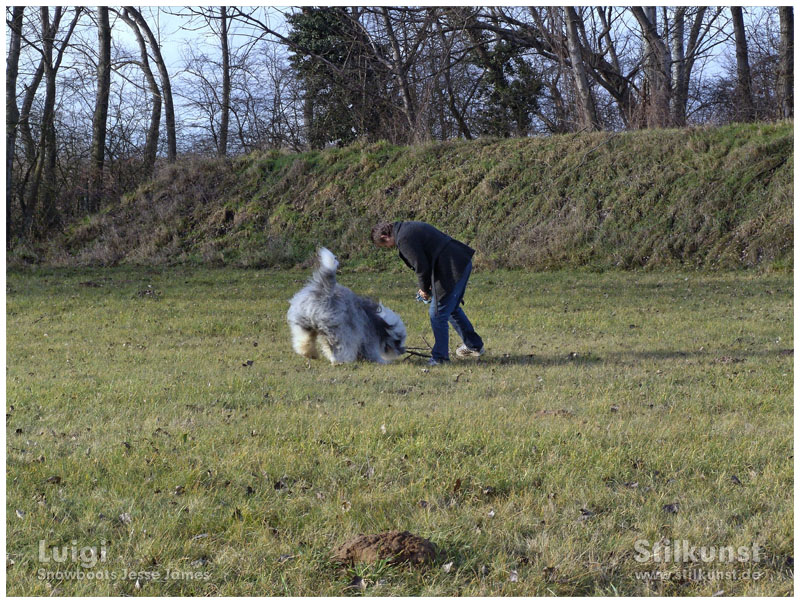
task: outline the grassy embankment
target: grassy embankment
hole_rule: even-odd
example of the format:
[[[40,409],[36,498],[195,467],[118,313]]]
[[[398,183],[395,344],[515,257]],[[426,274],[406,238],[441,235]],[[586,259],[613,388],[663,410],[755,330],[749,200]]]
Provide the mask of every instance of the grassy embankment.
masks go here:
[[[793,122],[692,129],[566,135],[547,138],[445,142],[404,148],[378,142],[303,154],[259,153],[229,160],[209,159],[187,160],[162,168],[154,180],[104,213],[72,226],[43,255],[46,262],[105,265],[123,262],[144,264],[199,263],[245,267],[291,266],[308,258],[316,244],[326,245],[342,257],[383,268],[392,263],[371,251],[366,236],[378,218],[426,220],[477,248],[479,266],[544,269],[587,266],[593,269],[677,266],[712,268],[785,267],[792,264]],[[11,258],[20,262],[26,255],[18,249]]]
[[[478,362],[464,362],[426,372],[420,363],[336,366],[292,354],[284,317],[287,299],[307,275],[299,271],[114,268],[9,272],[7,299],[7,594],[119,594],[345,595],[355,572],[364,578],[367,594],[477,595],[612,594],[789,594],[793,591],[792,402],[792,281],[786,273],[606,272],[476,272],[468,289],[467,308],[491,351]],[[433,540],[440,554],[428,571],[375,564],[344,572],[329,563],[329,551],[353,534],[404,528]],[[410,345],[420,345],[429,328],[423,307],[413,301],[413,274],[353,274],[344,261],[340,280],[361,293],[381,298],[407,320]],[[635,546],[638,540],[687,540],[693,546],[759,547],[759,560],[745,563],[638,563]],[[118,575],[89,581],[39,577],[39,572],[78,569],[79,562],[45,563],[37,557],[40,540],[50,556],[52,547],[105,546],[107,558],[93,569]],[[671,579],[646,581],[636,572],[673,571]],[[697,570],[728,572],[700,579]]]

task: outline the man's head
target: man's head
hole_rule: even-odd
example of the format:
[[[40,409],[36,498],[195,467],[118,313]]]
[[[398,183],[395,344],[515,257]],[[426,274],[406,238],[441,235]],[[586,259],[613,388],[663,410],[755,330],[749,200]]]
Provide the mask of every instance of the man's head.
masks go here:
[[[379,247],[386,248],[391,248],[395,246],[395,242],[393,233],[394,231],[394,227],[393,223],[387,222],[380,222],[374,226],[371,232],[371,237],[374,244]]]

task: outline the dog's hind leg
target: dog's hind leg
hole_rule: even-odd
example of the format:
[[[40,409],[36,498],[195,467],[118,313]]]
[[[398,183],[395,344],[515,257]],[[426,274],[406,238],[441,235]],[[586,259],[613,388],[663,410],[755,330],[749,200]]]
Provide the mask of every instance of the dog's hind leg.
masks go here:
[[[316,345],[317,333],[306,329],[296,324],[290,324],[292,335],[292,340],[294,351],[298,354],[308,358],[317,358],[317,350]]]

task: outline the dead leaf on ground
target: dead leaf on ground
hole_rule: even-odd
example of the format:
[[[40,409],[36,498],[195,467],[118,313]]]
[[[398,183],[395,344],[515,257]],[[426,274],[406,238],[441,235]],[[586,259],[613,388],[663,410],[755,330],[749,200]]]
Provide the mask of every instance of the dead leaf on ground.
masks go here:
[[[534,415],[538,417],[545,416],[573,416],[574,413],[568,410],[564,409],[543,409],[535,412]]]
[[[744,359],[735,357],[727,356],[722,356],[715,359],[714,360],[715,363],[725,364],[729,364],[740,363],[744,361]]]
[[[668,504],[662,506],[663,511],[673,514],[677,514],[680,507],[680,503],[677,502]]]

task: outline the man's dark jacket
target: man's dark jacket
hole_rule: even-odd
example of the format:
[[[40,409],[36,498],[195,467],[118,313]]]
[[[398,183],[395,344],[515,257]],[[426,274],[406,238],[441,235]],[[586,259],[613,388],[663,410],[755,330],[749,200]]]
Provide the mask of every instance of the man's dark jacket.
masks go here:
[[[434,297],[437,301],[442,299],[451,291],[461,278],[474,253],[474,249],[461,242],[454,239],[428,224],[420,221],[402,221],[394,223],[393,236],[401,258],[417,275],[419,289]]]

